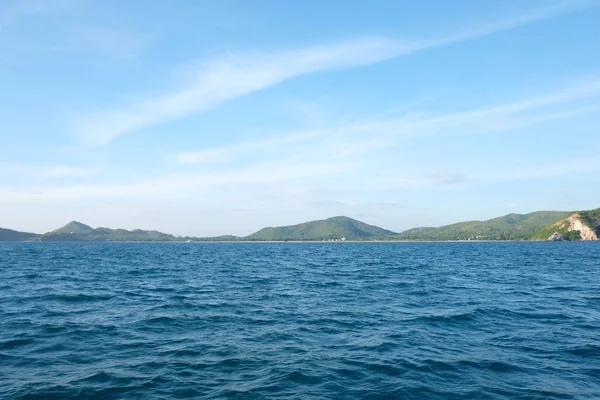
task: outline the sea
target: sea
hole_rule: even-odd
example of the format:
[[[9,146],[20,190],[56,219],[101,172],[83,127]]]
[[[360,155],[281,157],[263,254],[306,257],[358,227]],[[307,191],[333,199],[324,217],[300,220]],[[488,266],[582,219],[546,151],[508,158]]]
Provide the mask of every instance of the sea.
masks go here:
[[[600,243],[584,242],[336,243],[0,243],[0,399],[600,399]]]

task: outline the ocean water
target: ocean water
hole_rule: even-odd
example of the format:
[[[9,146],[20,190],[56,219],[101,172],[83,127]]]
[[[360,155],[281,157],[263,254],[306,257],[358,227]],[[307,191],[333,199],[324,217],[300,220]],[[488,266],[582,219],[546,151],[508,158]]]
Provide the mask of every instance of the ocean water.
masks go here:
[[[600,399],[600,243],[573,243],[192,243],[164,244],[142,243],[0,243],[0,398],[5,399],[419,399]]]

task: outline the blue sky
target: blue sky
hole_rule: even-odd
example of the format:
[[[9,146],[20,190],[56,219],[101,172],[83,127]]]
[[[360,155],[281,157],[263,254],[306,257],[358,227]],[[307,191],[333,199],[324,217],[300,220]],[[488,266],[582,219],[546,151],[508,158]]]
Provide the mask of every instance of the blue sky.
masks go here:
[[[0,3],[0,226],[43,233],[74,219],[95,226],[156,229],[182,235],[248,234],[263,227],[345,215],[397,231],[417,226],[436,226],[463,220],[486,219],[514,212],[586,209],[600,207],[600,1],[523,0],[518,2],[466,0],[444,1],[215,1],[5,0]]]

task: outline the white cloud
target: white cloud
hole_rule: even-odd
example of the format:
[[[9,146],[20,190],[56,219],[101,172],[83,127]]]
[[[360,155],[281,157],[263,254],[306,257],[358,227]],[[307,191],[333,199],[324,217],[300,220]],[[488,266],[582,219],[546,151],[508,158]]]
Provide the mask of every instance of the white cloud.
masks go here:
[[[409,189],[409,188],[438,187],[460,184],[484,184],[498,182],[513,182],[545,179],[571,175],[594,174],[600,173],[600,162],[595,159],[562,159],[546,165],[524,166],[514,170],[495,172],[490,172],[475,174],[462,174],[445,171],[435,171],[423,177],[383,177],[376,180],[383,184],[390,184],[400,188]]]
[[[24,17],[48,12],[62,8],[69,4],[73,0],[17,0],[5,8],[0,10],[0,27],[14,24]]]
[[[172,174],[163,177],[147,178],[139,181],[126,184],[99,184],[48,186],[40,186],[20,188],[0,188],[0,198],[5,201],[29,201],[37,203],[58,202],[81,199],[120,198],[168,198],[185,198],[189,196],[195,196],[209,195],[229,188],[244,187],[251,190],[253,186],[292,182],[316,176],[325,177],[335,176],[354,167],[348,164],[338,162],[333,163],[308,160],[304,162],[284,159],[269,162],[257,163],[251,166],[227,171]]]
[[[252,152],[256,152],[260,150],[263,155],[270,149],[279,149],[287,146],[296,144],[314,139],[318,139],[331,132],[331,129],[316,129],[289,133],[281,135],[258,139],[252,141],[240,142],[221,147],[205,149],[196,151],[189,151],[177,153],[174,158],[181,163],[196,164],[223,163],[229,161],[237,156]]]
[[[72,178],[85,177],[97,174],[100,172],[100,168],[96,167],[87,167],[63,165],[38,165],[19,163],[0,163],[0,168],[5,176],[13,176],[26,177],[33,180],[40,179],[49,179]]]
[[[92,50],[101,54],[126,60],[133,59],[144,50],[152,39],[151,35],[140,34],[120,29],[94,28],[87,28],[75,35],[71,40],[73,44],[71,47],[87,50]]]
[[[442,39],[436,39],[422,42],[425,47],[432,47],[454,43],[475,38],[487,36],[494,33],[511,29],[524,25],[546,19],[552,18],[557,16],[598,6],[600,3],[598,0],[573,0],[571,1],[564,1],[555,3],[548,6],[533,10],[512,18],[501,20],[459,32],[454,35],[450,35]]]
[[[93,175],[99,173],[99,168],[91,167],[83,167],[61,166],[53,166],[45,168],[40,172],[40,176],[47,178],[60,178],[79,177],[83,177]]]
[[[205,63],[196,70],[194,79],[186,86],[158,96],[151,96],[121,110],[112,110],[84,116],[72,122],[74,134],[87,144],[102,145],[124,134],[140,129],[208,109],[222,102],[273,86],[291,78],[319,71],[362,66],[409,54],[418,51],[481,37],[597,4],[594,0],[577,2],[564,2],[505,20],[438,38],[408,41],[385,38],[366,38],[321,46],[275,52],[232,55]]]
[[[218,149],[213,149],[211,150],[200,151],[192,152],[182,152],[176,155],[177,160],[183,163],[218,163],[225,162],[230,160],[230,155],[226,151]]]
[[[399,45],[384,39],[364,39],[362,40],[293,51],[265,54],[260,53],[232,56],[207,63],[196,72],[197,77],[188,86],[163,95],[142,100],[130,108],[122,111],[112,111],[85,117],[75,123],[75,134],[90,144],[101,145],[125,133],[151,125],[163,122],[209,108],[218,103],[274,85],[290,78],[320,70],[353,66],[375,62],[387,58]]]
[[[150,177],[126,184],[108,184],[33,186],[17,188],[0,188],[0,197],[5,201],[33,202],[37,203],[75,201],[79,199],[133,198],[172,199],[192,198],[214,199],[218,203],[224,194],[230,190],[233,196],[250,196],[274,185],[279,193],[301,189],[308,190],[332,179],[349,179],[358,183],[375,171],[372,162],[379,159],[378,150],[396,146],[398,137],[418,138],[423,135],[444,135],[477,134],[500,131],[544,122],[551,118],[569,118],[581,112],[591,112],[600,107],[594,106],[575,108],[569,104],[600,96],[600,85],[597,80],[589,79],[582,83],[578,81],[560,90],[500,105],[444,115],[410,117],[362,122],[314,130],[299,131],[226,146],[176,154],[174,158],[181,162],[195,164],[226,163],[230,160],[248,154],[261,153],[260,160],[252,159],[235,167],[220,165],[218,169]],[[369,178],[379,184],[405,188],[440,187],[461,184],[543,179],[571,174],[600,172],[600,166],[596,160],[563,160],[551,165],[498,173],[466,174],[455,171],[434,170],[423,176],[384,176]],[[96,168],[56,166],[36,169],[38,176],[55,177],[84,176],[99,172]],[[278,156],[266,162],[264,155],[270,153]],[[356,172],[367,174],[360,178]],[[555,114],[550,109],[559,109]]]
[[[245,155],[258,153],[263,157],[268,155],[269,151],[274,153],[289,152],[291,148],[297,148],[296,152],[306,151],[306,147],[312,147],[311,152],[325,154],[329,157],[343,158],[376,151],[394,146],[400,137],[421,137],[426,135],[445,136],[507,132],[516,129],[562,119],[566,119],[600,110],[600,78],[590,77],[574,81],[555,91],[532,97],[499,105],[442,115],[409,114],[400,118],[360,121],[337,126],[287,133],[283,132],[273,136],[221,146],[177,153],[173,158],[181,163],[190,164],[202,164],[225,163]],[[583,107],[577,104],[582,101],[588,102]]]

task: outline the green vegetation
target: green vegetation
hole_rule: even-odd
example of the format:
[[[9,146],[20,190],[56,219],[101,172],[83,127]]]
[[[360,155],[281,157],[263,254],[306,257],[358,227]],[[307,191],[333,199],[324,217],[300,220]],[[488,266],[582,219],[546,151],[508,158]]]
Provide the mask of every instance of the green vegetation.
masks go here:
[[[60,228],[49,233],[52,234],[90,234],[95,230],[89,226],[76,221],[73,221]]]
[[[509,214],[505,216],[492,219],[485,221],[475,221],[463,222],[435,228],[414,228],[400,233],[393,238],[400,240],[466,240],[470,239],[487,240],[512,240],[527,239],[537,230],[571,214],[570,212],[550,211],[540,211],[527,214]]]
[[[372,239],[385,238],[395,234],[394,232],[370,225],[347,217],[339,216],[323,220],[313,221],[290,226],[264,228],[242,239],[244,240],[257,241],[287,241],[338,240],[344,238],[348,240],[367,240]]]
[[[569,231],[564,234],[563,237],[564,240],[569,241],[580,240],[581,238],[581,232],[578,230],[572,230],[574,231]]]
[[[39,235],[33,233],[23,232],[7,229],[0,228],[0,241],[28,241],[35,240]]]
[[[593,210],[581,211],[578,213],[583,223],[587,224],[590,228],[594,229],[598,237],[600,237],[600,208],[598,208]]]
[[[566,237],[573,238],[572,234],[568,230],[570,223],[565,218],[548,226],[542,228],[533,233],[530,237],[533,240],[548,240],[549,237],[555,233],[559,233],[563,238],[564,240],[568,240]],[[579,235],[579,231],[577,231]]]
[[[546,226],[538,230],[531,235],[531,239],[536,240],[547,240],[550,236],[556,232],[562,235],[564,240],[581,240],[581,233],[579,230],[569,231],[570,224],[569,217],[577,217],[583,224],[588,226],[596,232],[596,235],[600,237],[600,207],[599,209],[580,211],[571,213],[564,218],[548,226]]]
[[[43,235],[38,239],[43,242],[68,241],[160,241],[175,241],[180,239],[172,235],[156,231],[147,231],[138,229],[131,231],[120,229],[98,228],[94,229],[77,221],[73,221],[63,227]]]
[[[525,214],[512,214],[484,221],[476,221],[462,222],[436,228],[432,227],[418,227],[398,233],[342,216],[288,226],[264,228],[246,237],[228,235],[201,238],[193,237],[178,237],[157,231],[94,228],[76,221],[71,222],[63,227],[42,235],[0,228],[0,241],[40,241],[44,242],[83,241],[101,241],[105,242],[134,241],[168,242],[181,241],[199,242],[214,241],[293,241],[352,240],[382,240],[389,241],[408,240],[423,241],[434,240],[438,241],[453,240],[546,240],[556,232],[560,233],[564,240],[581,240],[581,231],[569,231],[569,217],[576,216],[586,225],[593,228],[600,237],[600,209],[576,212],[542,211]]]
[[[184,237],[177,239],[182,241],[201,242],[225,242],[238,241],[243,240],[243,239],[237,236],[231,235],[220,235],[222,236],[210,237]]]

